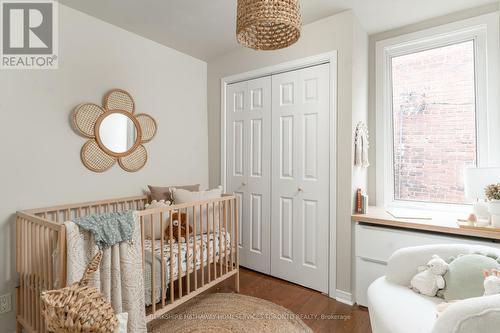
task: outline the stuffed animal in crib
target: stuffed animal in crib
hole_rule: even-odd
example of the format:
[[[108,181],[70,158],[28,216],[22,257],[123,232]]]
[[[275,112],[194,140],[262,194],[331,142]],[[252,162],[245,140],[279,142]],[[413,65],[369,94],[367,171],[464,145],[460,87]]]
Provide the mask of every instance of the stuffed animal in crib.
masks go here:
[[[186,214],[182,213],[182,215],[176,212],[172,214],[172,235],[176,242],[185,243],[187,238],[189,240],[189,235],[193,232],[191,227],[186,221]],[[168,242],[171,232],[169,224],[165,230],[165,238]],[[180,230],[180,239],[179,236],[179,228]],[[179,219],[179,215],[182,217]],[[178,226],[180,222],[180,227]]]
[[[425,266],[419,267],[419,272],[412,278],[411,283],[411,288],[415,291],[424,295],[431,296],[436,296],[439,289],[443,289],[445,286],[445,281],[443,277],[447,271],[449,265],[443,259],[436,255],[433,255],[431,260]]]
[[[492,270],[487,270],[483,271],[483,274],[485,278],[484,283],[484,287],[485,291],[484,296],[489,296],[493,295],[500,294],[500,271],[499,271],[495,269],[490,269]]]

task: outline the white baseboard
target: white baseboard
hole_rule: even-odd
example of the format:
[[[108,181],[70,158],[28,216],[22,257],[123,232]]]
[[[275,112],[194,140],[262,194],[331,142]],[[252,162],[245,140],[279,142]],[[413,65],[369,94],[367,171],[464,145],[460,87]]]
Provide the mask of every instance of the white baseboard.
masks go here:
[[[354,305],[353,298],[351,293],[347,292],[337,289],[336,292],[336,297],[335,299],[339,302],[350,306]]]

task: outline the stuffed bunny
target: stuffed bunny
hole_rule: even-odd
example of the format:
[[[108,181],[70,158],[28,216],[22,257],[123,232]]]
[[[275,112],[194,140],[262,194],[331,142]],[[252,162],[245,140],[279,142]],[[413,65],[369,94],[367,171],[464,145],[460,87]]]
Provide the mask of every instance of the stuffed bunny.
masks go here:
[[[439,289],[443,289],[445,286],[445,282],[443,277],[446,272],[448,268],[448,264],[443,259],[436,255],[433,255],[431,260],[425,266],[419,267],[419,272],[412,278],[411,283],[411,288],[415,291],[424,295],[435,297]]]
[[[484,295],[487,296],[493,295],[500,294],[500,271],[496,270],[497,269],[493,269],[491,270],[487,270],[483,271],[483,274],[485,278],[484,283],[484,287],[485,291]]]

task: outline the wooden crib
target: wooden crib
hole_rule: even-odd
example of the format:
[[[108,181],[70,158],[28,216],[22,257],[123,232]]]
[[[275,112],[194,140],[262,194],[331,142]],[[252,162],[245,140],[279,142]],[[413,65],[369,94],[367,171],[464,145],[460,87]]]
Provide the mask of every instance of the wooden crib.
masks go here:
[[[184,227],[192,220],[193,247],[186,245],[186,266],[182,269],[181,250],[181,243],[175,243],[172,231],[162,235],[161,240],[148,242],[152,245],[151,258],[152,273],[159,268],[161,273],[161,293],[159,303],[155,294],[155,273],[151,274],[151,305],[146,308],[148,322],[164,314],[228,278],[235,277],[235,289],[239,293],[238,218],[238,203],[235,195],[223,195],[221,198],[166,207],[144,210],[148,200],[146,196],[124,198],[21,211],[16,215],[16,263],[20,284],[17,290],[17,332],[47,332],[40,310],[40,295],[41,291],[64,287],[66,283],[66,233],[64,222],[79,217],[94,213],[115,212],[130,210],[136,210],[141,229],[142,265],[144,271],[145,255],[145,244],[148,239],[154,239],[154,222],[160,223],[161,231],[170,224],[170,231],[175,217],[182,217],[178,220]],[[179,246],[177,267],[173,267],[175,260],[170,260],[169,277],[165,276],[166,267],[164,247],[170,247],[169,253],[173,253],[172,246]],[[210,253],[208,244],[204,244],[204,234],[213,241]],[[155,257],[158,242],[161,258],[159,266]],[[151,235],[145,235],[145,222],[152,224],[149,228]],[[197,234],[201,235],[201,247],[197,242]],[[193,251],[193,263],[190,259],[189,250]],[[200,254],[201,262],[197,264],[196,256]],[[216,240],[218,241],[218,256],[215,248]],[[198,225],[201,230],[196,230]],[[165,221],[164,217],[169,216]]]

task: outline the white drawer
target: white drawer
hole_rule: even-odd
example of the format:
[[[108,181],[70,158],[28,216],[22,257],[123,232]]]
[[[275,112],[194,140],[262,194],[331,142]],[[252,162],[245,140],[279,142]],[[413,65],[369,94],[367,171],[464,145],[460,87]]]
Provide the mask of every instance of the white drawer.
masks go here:
[[[428,233],[361,224],[357,223],[355,226],[355,261],[354,274],[355,302],[360,305],[367,306],[367,297],[366,293],[369,286],[373,281],[385,274],[387,262],[392,253],[401,248],[414,246],[438,244],[470,244],[490,246],[500,248],[500,244],[487,240],[449,236]]]
[[[356,260],[356,270],[355,293],[355,300],[358,305],[368,306],[367,299],[367,290],[371,283],[380,277],[384,276],[386,271],[386,264],[378,262],[375,262],[365,258],[357,257]]]
[[[397,250],[401,248],[422,245],[443,244],[472,243],[479,244],[479,242],[464,238],[445,236],[420,232],[374,226],[360,224],[356,224],[355,242],[356,250],[355,248],[356,256],[377,260],[378,261],[387,262],[390,256]]]

